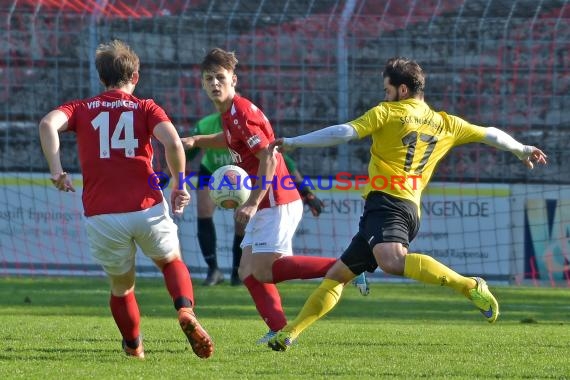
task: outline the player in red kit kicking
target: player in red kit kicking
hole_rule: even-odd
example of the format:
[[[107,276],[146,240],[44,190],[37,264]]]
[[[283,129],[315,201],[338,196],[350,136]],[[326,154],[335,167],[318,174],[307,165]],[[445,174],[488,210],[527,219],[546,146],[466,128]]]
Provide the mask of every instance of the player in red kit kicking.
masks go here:
[[[206,55],[201,64],[202,84],[203,88],[221,115],[223,131],[217,134],[201,135],[183,138],[185,149],[227,147],[235,164],[240,166],[253,178],[257,178],[249,199],[235,211],[236,222],[247,224],[242,244],[243,252],[239,268],[239,275],[251,295],[260,315],[270,329],[258,342],[263,345],[280,329],[286,325],[287,321],[283,310],[279,293],[275,284],[287,280],[321,278],[336,260],[332,258],[307,256],[292,256],[292,238],[303,214],[303,205],[298,191],[290,176],[281,154],[267,148],[275,139],[272,127],[268,119],[260,109],[250,101],[236,93],[237,76],[235,70],[238,61],[234,53],[215,48]]]

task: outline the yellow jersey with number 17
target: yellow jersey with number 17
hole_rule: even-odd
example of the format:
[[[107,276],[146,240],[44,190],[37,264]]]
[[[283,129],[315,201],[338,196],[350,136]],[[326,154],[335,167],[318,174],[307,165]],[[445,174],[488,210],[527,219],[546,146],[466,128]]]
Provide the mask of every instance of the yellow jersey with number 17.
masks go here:
[[[486,128],[471,124],[461,118],[432,110],[424,101],[412,98],[400,101],[382,102],[358,118],[348,123],[355,129],[361,139],[370,135],[372,139],[371,158],[368,169],[368,180],[363,193],[364,199],[372,191],[379,191],[414,202],[419,210],[422,191],[427,185],[438,163],[452,147],[472,142],[479,142],[484,138]]]

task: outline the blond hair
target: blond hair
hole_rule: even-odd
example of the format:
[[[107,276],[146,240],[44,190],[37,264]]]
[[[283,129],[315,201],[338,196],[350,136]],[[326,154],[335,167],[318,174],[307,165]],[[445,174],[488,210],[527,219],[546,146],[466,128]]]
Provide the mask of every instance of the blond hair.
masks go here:
[[[127,84],[132,78],[133,74],[139,70],[140,62],[138,55],[124,42],[116,39],[108,43],[104,43],[99,45],[96,50],[95,60],[95,64],[101,80],[106,87],[121,87]]]

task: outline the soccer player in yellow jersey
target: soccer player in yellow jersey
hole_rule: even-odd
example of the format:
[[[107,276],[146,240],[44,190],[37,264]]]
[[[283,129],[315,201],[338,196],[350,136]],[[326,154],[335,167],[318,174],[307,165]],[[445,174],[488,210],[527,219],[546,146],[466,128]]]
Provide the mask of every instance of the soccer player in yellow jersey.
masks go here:
[[[522,144],[503,131],[493,127],[481,127],[444,112],[435,112],[424,101],[425,76],[421,67],[415,61],[400,57],[388,59],[383,73],[385,100],[358,118],[345,124],[335,125],[301,136],[277,139],[272,145],[281,149],[300,147],[320,147],[337,145],[357,138],[372,137],[371,158],[368,169],[369,181],[364,191],[365,205],[358,231],[349,246],[327,273],[321,284],[309,297],[296,319],[286,325],[268,344],[273,350],[282,351],[287,349],[302,331],[334,308],[341,296],[344,285],[357,275],[380,267],[386,273],[402,276],[429,284],[451,287],[469,299],[491,324],[495,322],[499,314],[499,305],[482,278],[464,277],[431,257],[420,253],[408,253],[408,245],[415,237],[419,228],[420,198],[438,163],[452,147],[473,142],[479,142],[512,152],[531,170],[535,163],[546,164],[547,156],[537,147]]]

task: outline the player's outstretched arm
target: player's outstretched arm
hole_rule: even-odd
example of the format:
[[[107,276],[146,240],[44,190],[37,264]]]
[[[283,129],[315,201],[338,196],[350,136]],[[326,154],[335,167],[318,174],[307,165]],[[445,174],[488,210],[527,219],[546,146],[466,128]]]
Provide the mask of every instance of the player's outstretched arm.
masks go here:
[[[530,149],[530,153],[527,158],[522,159],[523,164],[528,168],[532,170],[534,167],[534,163],[545,165],[547,164],[547,155],[538,148],[533,146],[530,146],[531,150]]]
[[[223,148],[227,147],[226,141],[223,132],[207,135],[198,135],[181,138],[182,143],[185,150],[196,148]]]
[[[359,137],[355,129],[350,124],[340,124],[331,126],[299,136],[288,138],[280,138],[271,143],[269,147],[271,149],[276,148],[281,151],[291,150],[292,148],[305,147],[325,147],[337,145],[350,141]]]
[[[47,114],[39,123],[39,131],[41,144],[44,155],[48,163],[49,169],[51,174],[50,178],[55,187],[61,191],[70,191],[75,192],[70,176],[63,171],[60,156],[60,145],[59,132],[66,131],[68,124],[68,119],[66,114],[59,110],[54,110]]]
[[[509,151],[516,155],[523,163],[526,166],[530,169],[534,169],[534,163],[546,165],[547,161],[547,155],[535,146],[525,145],[519,142],[505,132],[495,127],[490,127],[486,129],[486,134],[483,141],[485,144],[493,146],[499,149]]]

